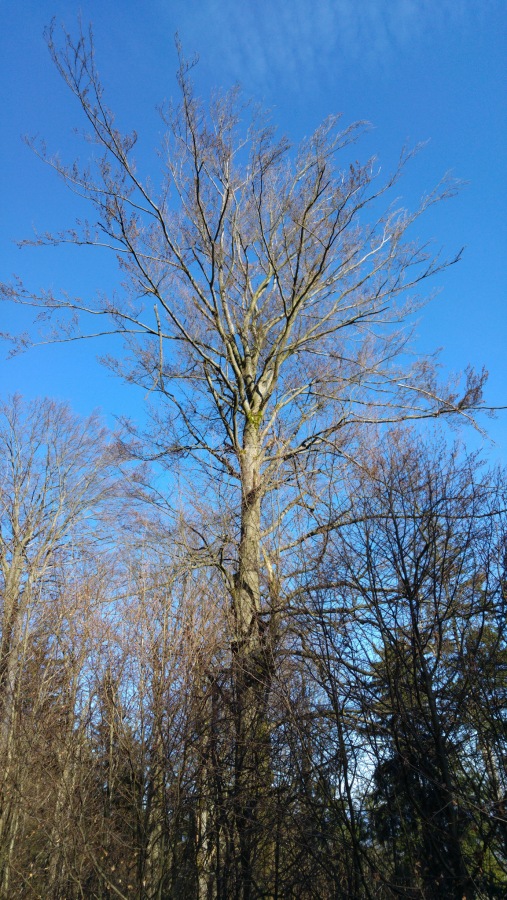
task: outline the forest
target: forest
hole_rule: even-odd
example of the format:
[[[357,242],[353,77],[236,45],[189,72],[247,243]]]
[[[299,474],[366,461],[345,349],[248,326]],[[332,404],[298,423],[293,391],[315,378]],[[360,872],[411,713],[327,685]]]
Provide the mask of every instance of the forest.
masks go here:
[[[297,900],[486,900],[507,894],[507,475],[472,453],[448,427],[483,429],[485,373],[466,369],[463,379],[442,380],[436,358],[414,353],[410,326],[435,276],[459,260],[435,256],[416,236],[419,217],[456,190],[446,178],[411,212],[399,207],[395,192],[411,154],[386,178],[374,159],[355,160],[363,124],[346,126],[331,116],[296,150],[235,89],[204,103],[193,93],[193,66],[180,53],[179,100],[160,109],[164,128],[158,172],[145,179],[134,162],[137,134],[120,132],[98,77],[91,34],[60,35],[48,30],[48,49],[86,127],[87,162],[66,163],[34,141],[33,148],[90,210],[68,230],[34,236],[36,246],[72,245],[110,253],[122,277],[119,291],[87,300],[14,282],[0,286],[2,299],[34,310],[41,333],[20,336],[19,345],[108,334],[120,352],[105,361],[118,376],[143,388],[149,402],[146,426],[126,421],[112,434],[96,415],[84,420],[59,401],[6,399],[0,409],[0,898],[113,900]]]

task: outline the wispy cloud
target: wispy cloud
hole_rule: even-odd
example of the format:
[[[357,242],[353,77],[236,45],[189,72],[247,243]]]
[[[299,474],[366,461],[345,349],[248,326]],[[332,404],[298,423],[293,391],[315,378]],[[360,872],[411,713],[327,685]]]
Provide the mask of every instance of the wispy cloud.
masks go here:
[[[498,6],[498,0],[368,0],[241,0],[160,0],[161,9],[179,29],[185,45],[190,49],[197,48],[205,62],[211,66],[218,66],[227,81],[242,81],[248,89],[264,92],[275,86],[302,93],[314,92],[331,71],[334,78],[346,67],[357,64],[378,71],[390,69],[399,53],[407,52],[429,33],[469,26]]]

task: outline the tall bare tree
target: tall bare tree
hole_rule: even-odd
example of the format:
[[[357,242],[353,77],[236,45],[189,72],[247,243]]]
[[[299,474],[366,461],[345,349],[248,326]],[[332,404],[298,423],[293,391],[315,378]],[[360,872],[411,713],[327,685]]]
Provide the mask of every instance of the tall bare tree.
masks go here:
[[[181,100],[161,113],[166,127],[157,189],[139,175],[134,161],[135,133],[122,134],[106,104],[96,67],[91,35],[65,36],[60,47],[51,28],[47,40],[54,64],[78,102],[98,152],[84,169],[39,152],[71,189],[90,203],[93,219],[56,235],[43,234],[34,242],[41,245],[70,244],[110,249],[124,277],[121,294],[88,302],[49,293],[35,295],[21,285],[2,287],[2,296],[56,313],[70,313],[59,337],[68,340],[98,331],[85,320],[100,320],[99,332],[123,335],[128,353],[112,367],[162,397],[151,454],[179,461],[188,473],[200,467],[199,483],[203,488],[211,471],[219,512],[198,540],[200,557],[219,568],[230,596],[236,744],[234,787],[237,854],[242,866],[237,896],[247,900],[253,889],[258,799],[267,736],[264,714],[278,635],[287,552],[316,529],[312,511],[329,482],[330,458],[349,455],[361,425],[459,413],[468,417],[480,402],[484,377],[470,373],[462,393],[438,386],[430,360],[406,363],[407,324],[420,285],[451,262],[435,259],[407,233],[430,205],[453,194],[453,185],[443,181],[412,214],[394,207],[389,197],[410,154],[403,155],[394,176],[382,182],[375,160],[351,164],[347,154],[364,131],[361,122],[341,130],[338,117],[330,117],[296,150],[276,134],[265,115],[250,114],[236,90],[214,99],[207,109],[193,94],[190,66],[182,59],[178,75]],[[77,330],[75,312],[84,314],[84,331]]]

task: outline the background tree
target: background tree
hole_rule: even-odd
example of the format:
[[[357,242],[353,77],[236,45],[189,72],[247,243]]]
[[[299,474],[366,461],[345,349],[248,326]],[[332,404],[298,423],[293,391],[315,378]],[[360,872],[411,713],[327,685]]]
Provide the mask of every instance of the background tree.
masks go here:
[[[451,454],[442,446],[430,450],[399,432],[360,457],[361,467],[352,482],[353,516],[332,534],[317,583],[307,615],[312,615],[313,639],[305,638],[314,671],[335,717],[327,751],[339,746],[345,728],[348,749],[340,758],[348,761],[353,815],[364,831],[356,833],[360,870],[387,896],[428,897],[499,896],[505,889],[505,862],[501,836],[502,816],[492,799],[495,789],[483,767],[489,755],[476,752],[484,739],[473,711],[476,693],[504,676],[503,626],[492,625],[503,618],[502,548],[505,534],[505,508],[498,474],[482,472],[476,460]],[[471,641],[480,660],[495,648],[498,677],[490,681],[485,663],[473,668],[466,648]],[[492,699],[484,703],[486,720],[498,705]]]
[[[112,456],[103,430],[93,417],[83,422],[76,420],[65,406],[46,401],[24,407],[18,396],[12,402],[2,404],[0,411],[0,731],[1,790],[0,828],[1,892],[8,897],[11,858],[22,824],[24,781],[27,774],[26,753],[41,727],[35,723],[57,714],[51,698],[67,668],[62,653],[73,627],[73,580],[61,575],[71,567],[81,571],[92,548],[87,544],[90,539],[89,517],[95,515],[112,488],[111,471]],[[75,673],[69,670],[65,688],[75,695],[77,684],[71,687]],[[61,603],[64,582],[68,593],[66,608]],[[36,728],[35,736],[30,736],[30,728]]]

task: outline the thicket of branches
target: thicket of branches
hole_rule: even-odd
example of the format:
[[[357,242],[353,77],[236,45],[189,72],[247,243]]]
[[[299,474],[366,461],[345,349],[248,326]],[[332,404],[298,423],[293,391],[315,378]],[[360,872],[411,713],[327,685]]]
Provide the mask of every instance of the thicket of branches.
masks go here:
[[[346,152],[362,132],[360,124],[340,131],[338,119],[329,119],[295,152],[261,116],[250,120],[235,91],[205,107],[193,94],[190,66],[180,62],[180,102],[162,113],[166,129],[159,182],[142,180],[134,162],[135,134],[122,135],[104,99],[89,35],[65,36],[61,47],[49,31],[49,51],[87,121],[95,154],[85,169],[38,152],[91,207],[91,219],[57,235],[43,234],[34,243],[107,248],[116,258],[124,279],[117,295],[88,302],[52,292],[35,294],[19,283],[1,286],[2,298],[35,307],[57,323],[42,340],[74,340],[90,331],[123,335],[126,354],[110,363],[119,373],[149,389],[154,411],[151,430],[111,440],[93,419],[84,423],[50,400],[25,409],[17,397],[1,412],[0,896],[11,897],[249,900],[256,898],[477,898],[506,895],[507,837],[505,768],[506,602],[505,475],[483,470],[476,459],[408,429],[407,421],[441,417],[473,420],[482,403],[483,376],[469,371],[463,388],[438,383],[434,361],[408,353],[407,334],[419,287],[447,264],[416,243],[410,230],[426,208],[454,191],[444,182],[412,213],[394,208],[389,196],[408,159],[383,183],[373,161],[351,164]],[[134,458],[154,461],[166,471],[157,488],[148,470],[126,471]]]

